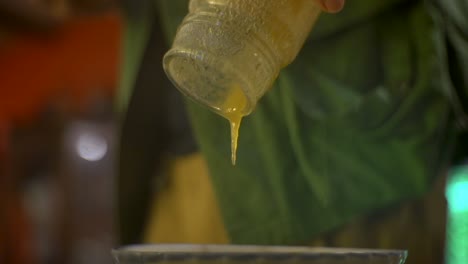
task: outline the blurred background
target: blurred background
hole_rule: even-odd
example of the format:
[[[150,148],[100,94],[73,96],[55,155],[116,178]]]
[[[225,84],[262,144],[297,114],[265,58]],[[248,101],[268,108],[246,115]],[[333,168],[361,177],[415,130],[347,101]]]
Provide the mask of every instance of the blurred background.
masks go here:
[[[118,78],[122,26],[121,15],[113,0],[0,0],[0,236],[0,263],[111,263],[109,250],[115,242],[114,220],[115,204],[114,194],[116,129],[114,99]]]
[[[130,112],[139,118],[121,122],[130,92],[119,90],[119,83],[131,82],[121,75],[125,17],[139,17],[139,12],[145,12],[148,1],[116,0],[0,0],[0,264],[15,264],[70,263],[75,264],[112,263],[109,250],[120,241],[137,241],[147,218],[146,213],[153,186],[148,186],[148,180],[129,178],[129,182],[123,184],[127,191],[126,195],[137,200],[119,205],[126,210],[117,213],[116,179],[118,170],[129,175],[155,176],[159,168],[167,166],[162,156],[175,156],[192,152],[197,148],[186,118],[181,97],[170,85],[161,68],[161,57],[166,49],[159,24],[153,27],[148,42],[152,48],[145,50],[135,90],[132,96]],[[468,172],[466,167],[457,171],[459,179],[450,191],[451,199],[458,202],[457,210],[467,212]],[[453,229],[450,248],[466,248],[466,216],[458,222],[453,221],[449,228]],[[167,89],[140,89],[156,82]],[[118,164],[117,153],[124,148],[120,159],[128,160],[127,165]],[[119,229],[116,219],[125,220],[127,230]],[[118,147],[121,134],[128,136],[129,140]],[[156,181],[155,186],[165,185]],[[122,11],[125,4],[125,16]]]

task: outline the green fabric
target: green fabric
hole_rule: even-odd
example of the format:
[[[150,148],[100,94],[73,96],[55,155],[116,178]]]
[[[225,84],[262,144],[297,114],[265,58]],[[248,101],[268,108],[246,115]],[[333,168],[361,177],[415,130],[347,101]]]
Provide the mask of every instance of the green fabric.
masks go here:
[[[202,152],[206,156],[226,227],[233,243],[277,244],[294,244],[305,243],[317,235],[330,230],[366,213],[424,194],[440,170],[443,155],[453,141],[449,102],[445,85],[441,82],[443,75],[432,37],[436,34],[435,28],[421,1],[409,0],[358,0],[347,2],[345,10],[337,15],[322,15],[308,42],[292,65],[282,71],[273,89],[262,99],[254,113],[245,119],[241,128],[237,165],[232,167],[229,157],[229,127],[226,120],[191,102],[187,103],[194,130]],[[172,40],[176,29],[187,10],[187,0],[158,0],[168,39]]]
[[[142,234],[149,203],[148,181],[153,177],[155,165],[154,158],[159,150],[155,146],[153,138],[156,134],[153,128],[159,124],[144,123],[148,119],[154,117],[155,113],[146,113],[147,119],[137,116],[146,109],[144,102],[134,102],[132,107],[131,99],[141,100],[141,96],[136,96],[136,85],[145,52],[151,33],[151,27],[157,14],[155,8],[147,8],[151,2],[138,1],[138,5],[132,5],[127,1],[122,1],[123,9],[122,15],[123,21],[123,34],[122,38],[120,76],[118,93],[114,103],[118,118],[122,123],[119,133],[119,149],[116,185],[116,200],[118,205],[116,212],[117,223],[116,228],[119,244],[131,244],[142,242]],[[158,111],[158,106],[153,108]]]
[[[126,110],[132,94],[135,81],[146,45],[150,34],[150,30],[153,20],[155,11],[154,8],[145,8],[136,15],[130,14],[123,15],[124,21],[122,47],[122,55],[121,74],[119,82],[120,85],[116,100],[116,108],[119,113],[124,113]]]
[[[444,93],[451,100],[457,119],[457,123],[462,127],[468,129],[467,107],[468,103],[468,13],[468,2],[461,0],[430,0],[427,4],[437,26],[434,32],[434,40],[437,50],[438,60],[440,64],[441,80]]]

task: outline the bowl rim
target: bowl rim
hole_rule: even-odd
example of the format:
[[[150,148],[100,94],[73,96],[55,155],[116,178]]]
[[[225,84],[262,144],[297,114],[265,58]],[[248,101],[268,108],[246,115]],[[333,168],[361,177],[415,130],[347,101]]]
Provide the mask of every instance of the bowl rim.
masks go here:
[[[115,248],[112,250],[112,254],[117,264],[121,261],[160,261],[164,260],[169,261],[181,261],[189,259],[201,259],[206,260],[223,258],[224,259],[231,259],[246,260],[258,258],[265,258],[271,260],[283,260],[292,258],[305,259],[315,259],[324,257],[337,259],[349,257],[367,259],[370,257],[379,258],[395,258],[400,259],[400,263],[403,263],[407,256],[407,251],[398,249],[384,249],[350,248],[319,247],[297,246],[256,245],[237,245],[229,244],[225,245],[213,244],[134,244]]]

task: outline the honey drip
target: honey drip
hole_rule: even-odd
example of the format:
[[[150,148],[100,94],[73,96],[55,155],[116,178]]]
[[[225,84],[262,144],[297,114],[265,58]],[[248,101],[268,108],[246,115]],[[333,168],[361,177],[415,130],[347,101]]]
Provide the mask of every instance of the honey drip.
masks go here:
[[[233,85],[231,89],[227,98],[220,109],[220,114],[229,121],[230,125],[231,135],[231,160],[233,165],[235,165],[236,161],[237,146],[238,144],[239,130],[243,116],[244,116],[243,111],[247,104],[247,100],[242,89],[237,85]]]

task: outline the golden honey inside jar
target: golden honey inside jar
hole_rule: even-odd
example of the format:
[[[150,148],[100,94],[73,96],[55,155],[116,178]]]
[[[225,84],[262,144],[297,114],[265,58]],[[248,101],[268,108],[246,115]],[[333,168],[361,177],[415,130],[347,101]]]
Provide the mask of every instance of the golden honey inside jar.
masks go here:
[[[289,64],[297,55],[320,12],[320,7],[312,0],[191,0],[188,13],[178,30],[172,48],[165,55],[163,64],[168,77],[182,93],[199,103],[206,106],[229,121],[231,128],[231,163],[235,164],[239,128],[243,117],[251,113],[260,99],[272,86],[281,69]]]

